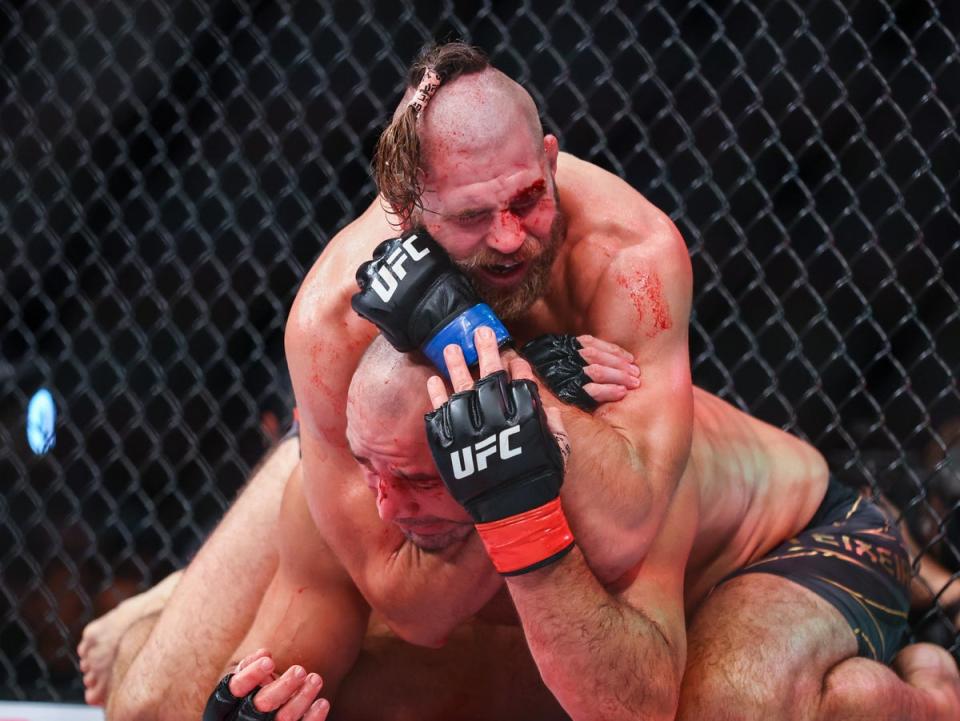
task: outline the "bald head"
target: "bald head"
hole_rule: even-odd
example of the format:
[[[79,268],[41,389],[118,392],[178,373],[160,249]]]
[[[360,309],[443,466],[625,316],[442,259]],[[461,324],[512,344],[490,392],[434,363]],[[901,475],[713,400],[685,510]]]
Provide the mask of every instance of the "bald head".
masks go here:
[[[364,354],[352,378],[348,393],[347,415],[348,424],[360,422],[367,428],[374,426],[394,430],[399,426],[415,425],[419,433],[423,431],[422,418],[431,408],[426,389],[426,380],[437,372],[435,368],[411,354],[404,354],[395,350],[384,337],[378,335]]]

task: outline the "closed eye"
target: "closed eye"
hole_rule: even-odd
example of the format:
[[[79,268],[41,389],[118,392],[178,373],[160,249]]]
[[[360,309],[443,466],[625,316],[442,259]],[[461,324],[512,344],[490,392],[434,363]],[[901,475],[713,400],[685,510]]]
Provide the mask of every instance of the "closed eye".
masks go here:
[[[429,479],[407,480],[407,482],[410,486],[419,490],[432,490],[442,486],[442,481],[438,478]]]
[[[462,227],[474,227],[490,221],[490,212],[483,211],[483,212],[460,214],[462,215],[455,216],[455,222]]]

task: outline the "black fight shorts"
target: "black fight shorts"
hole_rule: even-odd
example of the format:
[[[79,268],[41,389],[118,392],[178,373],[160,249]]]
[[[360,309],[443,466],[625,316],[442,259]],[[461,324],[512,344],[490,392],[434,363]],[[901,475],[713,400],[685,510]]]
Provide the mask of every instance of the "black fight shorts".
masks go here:
[[[841,484],[831,476],[826,495],[808,526],[795,537],[787,540],[764,557],[732,574],[728,578],[750,573],[767,573],[784,577],[809,589],[834,606],[845,618],[858,642],[860,656],[888,663],[907,640],[909,633],[907,621],[911,572],[910,562],[898,528],[877,505],[860,495],[856,490]]]

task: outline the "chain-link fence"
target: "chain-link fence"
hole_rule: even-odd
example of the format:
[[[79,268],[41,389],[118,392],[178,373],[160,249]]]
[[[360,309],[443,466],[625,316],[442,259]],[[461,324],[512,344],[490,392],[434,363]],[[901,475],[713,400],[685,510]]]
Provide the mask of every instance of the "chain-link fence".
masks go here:
[[[960,566],[960,318],[957,293],[960,282],[958,5],[922,0],[580,2],[467,2],[369,3],[119,0],[1,0],[0,5],[0,384],[0,568],[0,698],[78,699],[82,691],[73,651],[83,624],[123,595],[146,587],[188,559],[290,413],[291,397],[282,351],[282,326],[300,279],[331,235],[373,199],[368,167],[373,142],[396,101],[402,69],[425,39],[461,37],[488,49],[496,63],[531,90],[563,148],[620,174],[675,219],[691,248],[696,292],[691,344],[695,381],[756,415],[814,441],[846,480],[882,488],[905,511],[923,558],[956,580]],[[960,579],[933,588],[935,602],[915,613],[915,628],[955,649]],[[51,389],[59,414],[56,445],[45,457],[31,454],[23,431],[28,400],[42,386]]]

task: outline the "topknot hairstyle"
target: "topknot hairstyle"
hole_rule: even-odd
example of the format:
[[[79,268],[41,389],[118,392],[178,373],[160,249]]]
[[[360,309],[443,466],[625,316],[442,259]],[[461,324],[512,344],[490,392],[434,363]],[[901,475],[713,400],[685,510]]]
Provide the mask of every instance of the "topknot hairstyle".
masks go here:
[[[421,144],[417,128],[418,108],[417,104],[409,104],[397,114],[381,135],[374,154],[373,165],[374,180],[383,199],[388,202],[400,226],[408,224],[413,216],[422,210]],[[415,90],[429,68],[439,75],[441,88],[462,75],[477,73],[490,67],[489,57],[479,48],[460,42],[427,45],[420,51],[407,72],[407,87]]]

